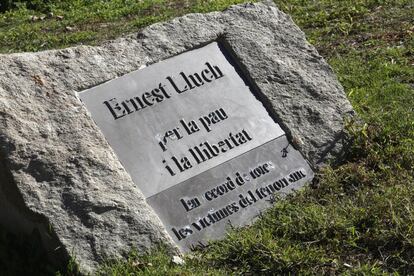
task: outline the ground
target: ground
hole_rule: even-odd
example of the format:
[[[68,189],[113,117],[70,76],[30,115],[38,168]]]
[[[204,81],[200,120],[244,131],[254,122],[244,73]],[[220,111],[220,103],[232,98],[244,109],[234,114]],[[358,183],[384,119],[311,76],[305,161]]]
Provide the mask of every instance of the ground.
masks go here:
[[[344,163],[336,167],[327,166],[318,173],[315,183],[285,200],[280,200],[251,227],[231,231],[226,238],[184,258],[185,265],[174,264],[163,248],[154,249],[151,254],[143,256],[131,252],[129,259],[110,261],[102,266],[99,275],[127,275],[260,274],[414,274],[414,133],[414,3],[410,0],[275,0],[279,8],[292,16],[294,20],[304,31],[308,38],[334,69],[351,102],[362,120],[345,122],[346,130],[353,139],[353,145]],[[104,1],[70,0],[66,1],[29,1],[32,5],[12,5],[9,11],[0,14],[0,52],[5,53],[50,49],[82,44],[98,44],[102,41],[133,32],[146,25],[191,12],[206,12],[225,9],[228,5],[243,2],[227,0],[194,1],[176,0],[164,1],[108,0]],[[76,265],[73,261],[65,268],[56,268],[44,261],[36,234],[29,236],[17,236],[0,229],[0,270],[8,274],[76,274]]]

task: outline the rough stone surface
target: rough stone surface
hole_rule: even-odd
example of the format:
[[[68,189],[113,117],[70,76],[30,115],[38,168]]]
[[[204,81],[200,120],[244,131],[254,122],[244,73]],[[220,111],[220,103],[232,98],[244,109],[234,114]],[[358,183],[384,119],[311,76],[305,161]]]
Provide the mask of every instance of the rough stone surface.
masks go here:
[[[216,40],[221,41],[232,54],[257,91],[256,96],[263,101],[271,116],[280,124],[310,163],[315,166],[324,162],[337,159],[343,147],[341,142],[344,117],[354,112],[330,67],[306,41],[303,32],[292,22],[291,18],[278,10],[275,6],[261,3],[232,6],[227,11],[205,14],[191,14],[166,22],[152,25],[136,34],[110,42],[98,47],[82,46],[54,51],[0,55],[0,219],[11,228],[19,227],[26,232],[36,227],[54,259],[64,259],[71,255],[75,257],[84,272],[93,271],[99,262],[106,258],[118,256],[133,246],[143,251],[160,242],[174,246],[158,218],[145,201],[143,195],[132,181],[75,93],[148,65]]]

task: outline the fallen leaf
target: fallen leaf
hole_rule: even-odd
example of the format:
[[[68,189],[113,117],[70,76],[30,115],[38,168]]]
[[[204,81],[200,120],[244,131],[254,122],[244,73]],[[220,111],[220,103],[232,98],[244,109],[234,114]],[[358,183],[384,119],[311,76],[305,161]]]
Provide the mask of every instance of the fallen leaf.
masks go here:
[[[136,261],[133,261],[131,265],[134,267],[137,267],[142,265],[143,264],[138,261],[139,260],[134,260]]]
[[[185,262],[181,257],[177,256],[173,256],[172,261],[174,264],[180,265],[184,265],[185,263]]]

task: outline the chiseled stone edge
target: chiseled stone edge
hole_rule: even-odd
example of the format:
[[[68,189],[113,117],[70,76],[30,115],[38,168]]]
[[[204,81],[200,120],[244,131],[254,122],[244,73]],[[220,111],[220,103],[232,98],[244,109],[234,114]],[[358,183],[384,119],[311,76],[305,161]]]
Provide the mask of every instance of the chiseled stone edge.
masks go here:
[[[3,197],[9,201],[1,205],[1,216],[16,221],[25,221],[22,228],[43,225],[38,229],[52,229],[51,235],[42,232],[42,237],[51,237],[52,242],[48,243],[50,249],[56,244],[61,244],[50,256],[74,256],[84,272],[94,271],[100,261],[106,258],[115,257],[133,247],[143,251],[158,243],[168,244],[171,249],[176,249],[156,215],[146,203],[143,196],[124,169],[85,108],[76,97],[76,93],[145,66],[217,40],[230,51],[245,75],[255,88],[256,96],[262,101],[272,117],[281,125],[292,141],[313,166],[336,159],[342,148],[341,142],[344,116],[353,114],[352,108],[330,67],[306,40],[302,32],[287,15],[281,12],[272,4],[257,3],[233,6],[225,11],[205,14],[190,14],[167,22],[154,24],[133,35],[108,42],[99,47],[80,46],[66,49],[32,53],[20,53],[0,56],[0,157],[7,176],[0,178]],[[11,197],[10,190],[15,190]]]

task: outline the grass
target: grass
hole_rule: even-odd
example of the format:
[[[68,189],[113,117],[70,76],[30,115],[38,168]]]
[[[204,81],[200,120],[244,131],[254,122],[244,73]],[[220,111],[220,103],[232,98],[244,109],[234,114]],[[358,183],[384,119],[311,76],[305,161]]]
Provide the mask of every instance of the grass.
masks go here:
[[[77,44],[88,44],[93,45],[106,40],[115,38],[123,34],[130,33],[144,26],[191,12],[206,12],[223,9],[231,4],[241,3],[241,0],[218,0],[210,1],[194,0],[190,1],[180,0],[171,1],[163,0],[118,0],[104,1],[71,0],[67,1],[58,1],[54,4],[49,5],[46,13],[27,9],[23,6],[19,9],[0,14],[0,53],[6,53],[28,51],[38,51],[56,48],[61,48]]]
[[[414,141],[414,4],[407,0],[337,0],[275,0],[279,7],[291,16],[334,69],[348,96],[364,123],[348,121],[345,127],[354,140],[345,163],[335,168],[328,166],[319,172],[315,184],[284,200],[280,200],[251,227],[230,231],[225,240],[213,243],[206,248],[186,257],[186,265],[175,265],[162,248],[142,257],[133,251],[128,259],[109,262],[101,267],[100,275],[153,275],[304,274],[340,274],[351,275],[414,274]],[[84,43],[93,44],[136,30],[145,25],[189,12],[204,12],[223,9],[230,4],[243,1],[84,1],[79,0],[51,5],[48,12],[53,12],[53,17],[31,22],[29,16],[43,16],[38,12],[21,8],[0,15],[0,51],[4,53],[22,51],[35,51]],[[23,264],[49,272],[48,263],[36,262],[36,254],[29,256],[20,253],[22,244],[30,244],[25,237],[6,243],[5,235],[0,235],[0,255],[10,252],[16,257],[6,259],[0,258],[0,268],[5,267],[5,262]],[[55,16],[62,15],[62,20]]]

